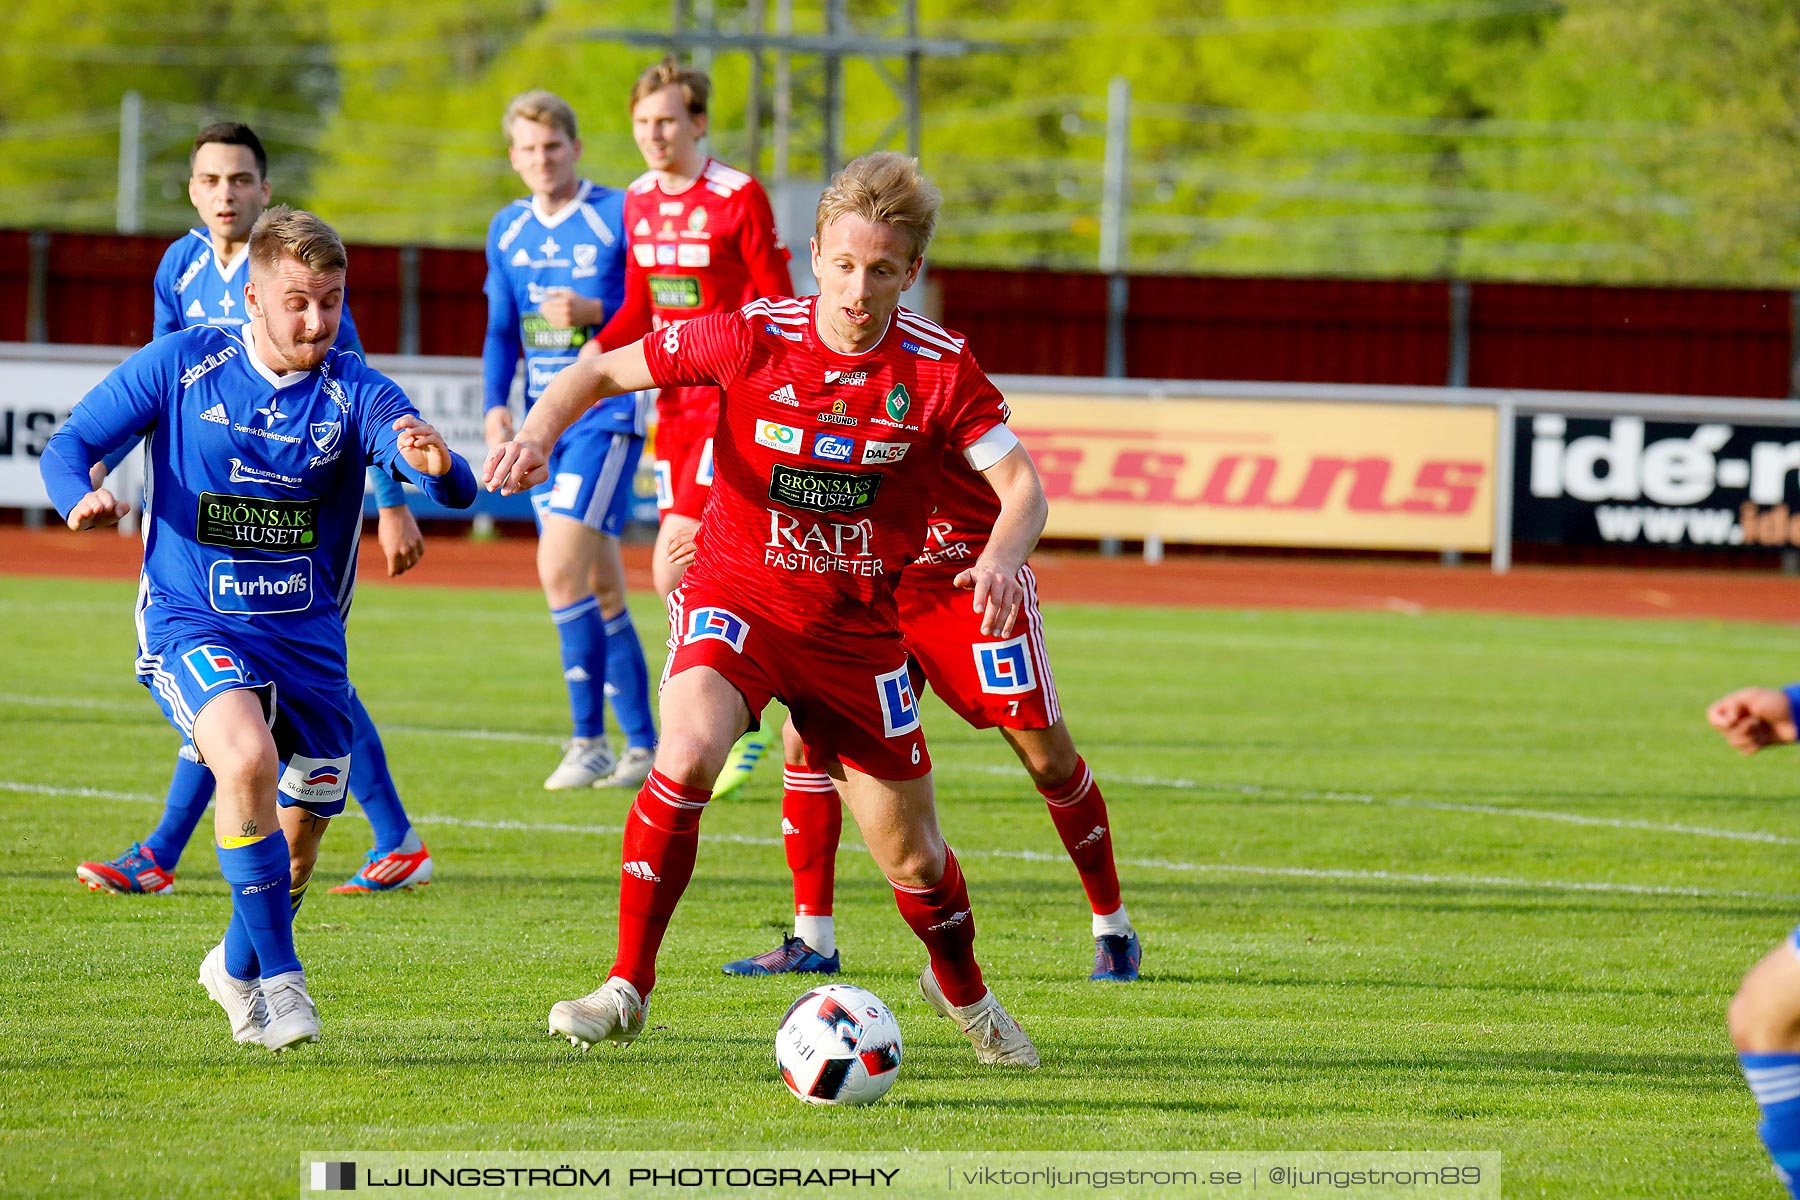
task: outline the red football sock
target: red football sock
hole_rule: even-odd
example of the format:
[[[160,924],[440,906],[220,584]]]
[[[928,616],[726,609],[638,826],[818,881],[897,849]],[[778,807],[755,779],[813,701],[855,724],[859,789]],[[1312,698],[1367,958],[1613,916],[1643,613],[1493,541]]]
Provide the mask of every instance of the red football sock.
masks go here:
[[[643,996],[655,986],[655,958],[673,912],[692,875],[699,837],[699,820],[712,795],[708,789],[682,786],[653,768],[637,797],[627,818],[623,842],[617,958],[610,972],[631,982]]]
[[[842,805],[830,776],[791,766],[784,769],[784,786],[782,802],[784,849],[792,877],[796,916],[829,916],[833,911],[835,856],[841,837],[843,822]]]
[[[1104,799],[1085,761],[1078,757],[1076,767],[1068,780],[1054,788],[1038,790],[1045,798],[1052,820],[1078,872],[1094,913],[1111,914],[1120,907],[1120,891]]]
[[[965,881],[953,852],[945,846],[946,865],[942,878],[928,888],[914,889],[891,883],[901,915],[928,950],[931,968],[944,995],[954,1005],[961,1007],[978,1002],[987,991],[972,949],[975,927]]]

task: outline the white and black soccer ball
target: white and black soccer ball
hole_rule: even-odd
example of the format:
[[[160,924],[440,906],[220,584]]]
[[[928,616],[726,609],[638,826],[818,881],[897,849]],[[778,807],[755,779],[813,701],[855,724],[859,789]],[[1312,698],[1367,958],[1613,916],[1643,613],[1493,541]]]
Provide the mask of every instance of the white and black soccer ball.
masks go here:
[[[796,1098],[812,1104],[857,1105],[873,1102],[883,1096],[896,1080],[901,1058],[901,1035],[895,1016],[879,998],[863,988],[845,984],[829,984],[805,993],[790,1007],[777,1030],[775,1052],[783,1081]]]

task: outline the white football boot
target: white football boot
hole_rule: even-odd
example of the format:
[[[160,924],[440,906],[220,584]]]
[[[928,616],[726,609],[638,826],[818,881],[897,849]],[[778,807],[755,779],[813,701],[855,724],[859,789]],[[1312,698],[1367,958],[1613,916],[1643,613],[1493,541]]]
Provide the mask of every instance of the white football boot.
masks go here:
[[[596,1042],[608,1041],[627,1046],[644,1031],[647,1014],[647,1003],[632,984],[614,975],[600,987],[582,998],[560,1001],[552,1007],[548,1020],[549,1035],[563,1037],[587,1051]]]
[[[566,744],[564,755],[559,765],[544,782],[544,790],[560,790],[591,787],[614,771],[615,762],[613,752],[604,737],[583,738],[575,737]]]
[[[268,1021],[263,1031],[262,1044],[277,1054],[301,1042],[317,1042],[321,1032],[315,1005],[307,993],[303,971],[293,971],[262,979],[262,990],[268,1010]]]
[[[618,759],[616,765],[610,774],[596,782],[593,786],[599,788],[628,788],[635,789],[641,786],[647,778],[654,764],[654,750],[641,747],[628,747]]]
[[[937,1011],[957,1024],[974,1046],[978,1063],[1038,1068],[1040,1060],[1035,1046],[1022,1028],[1004,1009],[990,990],[974,1004],[958,1008],[947,1000],[928,964],[921,977],[920,985],[923,996]]]
[[[260,1043],[268,1020],[268,1011],[259,981],[242,981],[230,975],[224,964],[225,951],[222,942],[205,955],[199,969],[198,980],[211,998],[223,1008],[231,1023],[232,1037],[239,1044]]]

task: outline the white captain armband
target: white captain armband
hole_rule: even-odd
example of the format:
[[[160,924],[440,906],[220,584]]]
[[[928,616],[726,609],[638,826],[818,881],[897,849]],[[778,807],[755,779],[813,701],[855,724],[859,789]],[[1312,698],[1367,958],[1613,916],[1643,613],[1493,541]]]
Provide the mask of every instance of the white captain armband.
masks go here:
[[[1019,444],[1019,438],[1004,424],[997,424],[963,450],[963,454],[970,467],[979,472],[987,470],[999,462]]]

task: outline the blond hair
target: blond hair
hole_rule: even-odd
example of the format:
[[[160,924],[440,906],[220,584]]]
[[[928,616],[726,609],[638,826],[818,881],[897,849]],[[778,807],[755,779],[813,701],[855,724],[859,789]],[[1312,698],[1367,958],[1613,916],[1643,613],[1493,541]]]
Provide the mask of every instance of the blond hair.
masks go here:
[[[689,116],[697,117],[707,114],[711,83],[709,76],[698,68],[682,65],[674,55],[669,55],[639,74],[631,90],[628,103],[628,113],[636,108],[640,101],[670,85],[677,85],[681,90]]]
[[[923,177],[916,159],[894,152],[877,152],[858,157],[837,173],[821,196],[817,207],[815,232],[822,237],[825,228],[843,215],[856,215],[872,223],[887,225],[904,234],[910,243],[909,263],[922,257],[934,233],[937,211],[943,199],[938,189]]]
[[[516,120],[523,119],[556,127],[572,141],[579,139],[576,116],[571,106],[559,96],[547,90],[535,89],[521,94],[510,102],[502,118],[502,130],[510,147],[512,140],[512,126]]]
[[[265,276],[276,268],[284,255],[293,258],[316,273],[347,272],[347,252],[343,242],[335,230],[314,214],[279,204],[266,209],[252,227],[249,240],[249,268],[253,274]]]

